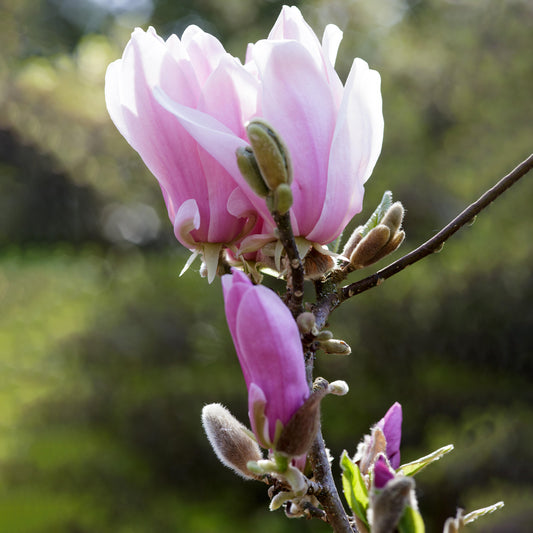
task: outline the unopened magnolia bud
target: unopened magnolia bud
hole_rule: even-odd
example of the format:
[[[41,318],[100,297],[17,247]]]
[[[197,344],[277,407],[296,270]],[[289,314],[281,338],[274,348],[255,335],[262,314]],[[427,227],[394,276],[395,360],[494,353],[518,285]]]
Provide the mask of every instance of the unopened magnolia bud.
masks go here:
[[[279,185],[284,184],[290,185],[292,181],[292,169],[288,150],[278,133],[265,121],[259,119],[253,119],[246,128],[249,140],[251,145],[259,168],[266,184],[273,191],[277,189]]]
[[[338,339],[331,339],[329,340],[320,342],[320,347],[325,353],[333,355],[348,355],[351,353],[351,349],[349,345],[345,341]]]
[[[299,315],[296,320],[300,333],[305,334],[311,333],[315,326],[315,322],[316,322],[314,314],[310,312],[304,312]]]
[[[354,268],[362,268],[371,264],[374,262],[374,258],[378,253],[388,242],[391,234],[390,230],[387,226],[379,224],[368,233],[359,243],[350,257],[350,262]]]
[[[313,442],[319,427],[320,411],[320,402],[327,393],[327,386],[313,391],[309,397],[299,409],[295,413],[284,427],[276,444],[276,451],[281,452],[291,457],[297,457],[307,453]]]
[[[397,232],[379,252],[375,255],[373,262],[376,262],[393,252],[401,245],[405,238],[405,232],[402,230]]]
[[[202,423],[207,436],[217,456],[222,463],[243,477],[249,479],[257,478],[257,475],[248,468],[248,462],[259,462],[262,458],[261,450],[248,429],[242,424],[224,407],[220,404],[214,403],[205,406],[202,411]]]
[[[328,389],[328,393],[331,394],[341,396],[346,395],[349,391],[349,387],[347,383],[345,381],[341,380],[336,380],[336,381],[329,383]]]
[[[292,206],[293,202],[293,197],[291,187],[287,184],[280,184],[273,192],[274,197],[273,202],[273,209],[278,212],[282,215],[287,213]]]
[[[389,533],[394,531],[406,507],[410,503],[411,497],[411,493],[414,489],[415,484],[413,478],[401,476],[390,480],[384,488],[378,492],[374,492],[371,502],[372,514],[371,529],[372,533]]]
[[[401,226],[403,219],[404,214],[404,210],[403,205],[399,202],[394,202],[391,206],[387,211],[380,223],[388,227],[389,227],[392,236],[398,231]]]
[[[252,147],[240,147],[236,150],[237,162],[240,172],[255,193],[261,197],[267,197],[269,190],[262,176],[251,148]]]
[[[355,249],[358,244],[363,238],[363,226],[358,226],[353,232],[350,237],[346,243],[344,247],[341,255],[344,257],[349,258]]]

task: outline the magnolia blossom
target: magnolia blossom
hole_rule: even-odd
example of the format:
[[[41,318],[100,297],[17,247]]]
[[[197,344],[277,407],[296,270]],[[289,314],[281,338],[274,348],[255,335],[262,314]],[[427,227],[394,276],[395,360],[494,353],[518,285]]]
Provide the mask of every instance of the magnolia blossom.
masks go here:
[[[338,47],[342,38],[342,31],[334,25],[326,26],[322,44],[303,18],[298,8],[285,6],[268,37],[248,47],[245,68],[257,79],[258,87],[256,116],[263,118],[278,131],[288,147],[293,164],[294,180],[292,186],[294,200],[291,215],[294,234],[315,243],[326,244],[337,238],[353,216],[361,210],[365,181],[369,178],[381,150],[383,134],[383,121],[379,74],[368,67],[367,63],[360,59],[355,59],[344,88],[334,68]],[[242,185],[242,180],[234,157],[235,148],[243,144],[241,140],[211,115],[178,105],[164,89],[157,96],[160,103],[174,114],[187,131]],[[257,197],[245,184],[243,190],[265,221],[261,229],[262,233],[273,234],[273,223],[262,199]]]
[[[210,280],[214,277],[220,250],[224,247],[238,252],[236,247],[243,243],[242,252],[253,251],[241,241],[248,233],[258,246],[275,239],[274,224],[264,199],[257,196],[240,173],[235,154],[237,149],[247,146],[246,123],[253,118],[265,119],[280,134],[289,149],[293,170],[291,218],[294,234],[310,244],[326,244],[336,239],[353,216],[361,210],[365,182],[371,174],[381,149],[383,133],[383,122],[379,75],[360,59],[355,59],[344,87],[333,67],[343,33],[334,25],[327,26],[321,43],[297,8],[284,6],[267,39],[249,45],[244,65],[226,52],[218,40],[195,26],[187,27],[181,39],[173,35],[165,42],[152,29],[134,31],[121,59],[110,64],[106,76],[106,103],[113,122],[159,181],[176,236],[189,249],[203,254]]]
[[[255,220],[254,210],[237,188],[235,180],[217,160],[202,148],[175,116],[157,102],[156,89],[164,92],[175,103],[194,110],[215,121],[218,128],[224,128],[236,138],[244,137],[244,124],[256,112],[258,80],[244,69],[240,62],[228,54],[218,40],[195,26],[188,26],[180,40],[173,34],[166,42],[151,28],[146,32],[138,28],[134,31],[122,57],[109,66],[106,75],[105,93],[107,108],[113,121],[123,136],[138,153],[159,182],[176,237],[186,248],[204,253],[204,257],[213,261],[210,274],[214,276],[221,246],[231,244],[247,232],[246,218],[251,226]]]
[[[225,304],[225,313],[248,390],[249,416],[252,428],[259,442],[263,447],[275,449],[282,429],[310,395],[306,379],[304,361],[299,331],[295,321],[287,307],[275,293],[266,287],[253,285],[246,275],[234,269],[232,275],[222,276],[222,282]]]

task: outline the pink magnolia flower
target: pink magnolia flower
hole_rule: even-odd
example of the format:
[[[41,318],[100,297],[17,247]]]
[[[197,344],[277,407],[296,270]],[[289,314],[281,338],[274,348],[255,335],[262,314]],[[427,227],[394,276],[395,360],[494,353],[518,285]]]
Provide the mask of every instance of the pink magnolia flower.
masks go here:
[[[368,67],[367,63],[360,59],[355,59],[344,88],[334,68],[336,55],[342,36],[340,29],[333,25],[327,26],[321,43],[303,18],[298,8],[285,6],[267,39],[249,46],[245,65],[248,71],[254,74],[260,86],[256,116],[266,119],[281,135],[288,147],[293,162],[294,180],[292,186],[294,201],[291,212],[294,234],[315,243],[326,244],[336,239],[354,215],[361,210],[365,181],[369,178],[381,150],[383,134],[383,121],[379,74]],[[225,127],[201,113],[196,113],[175,104],[170,96],[162,91],[158,97],[160,102],[174,114],[191,135],[239,181],[240,177],[233,153],[238,141]],[[267,222],[263,232],[272,232],[273,225],[262,200],[258,199],[247,186],[244,191]]]
[[[258,80],[245,69],[238,60],[227,54],[218,40],[195,26],[188,26],[180,40],[174,34],[166,41],[162,40],[151,27],[147,32],[136,28],[125,49],[122,58],[112,63],[106,73],[105,95],[107,108],[113,121],[123,136],[138,153],[159,182],[176,237],[186,247],[204,255],[210,278],[214,277],[220,249],[224,245],[230,245],[246,233],[255,220],[251,204],[245,200],[234,179],[219,161],[203,149],[174,115],[157,102],[155,89],[162,91],[176,103],[211,118],[237,142],[228,156],[235,158],[235,146],[244,144],[244,124],[256,112]]]
[[[253,285],[246,275],[234,269],[232,275],[224,275],[222,279],[226,317],[244,376],[248,391],[249,416],[252,428],[260,444],[266,448],[275,448],[282,429],[310,395],[306,379],[303,354],[298,328],[289,310],[275,293],[266,287]]]
[[[399,468],[400,464],[401,424],[402,426],[402,408],[400,403],[395,402],[389,409],[385,415],[376,425],[384,434],[386,441],[386,455],[393,469]]]

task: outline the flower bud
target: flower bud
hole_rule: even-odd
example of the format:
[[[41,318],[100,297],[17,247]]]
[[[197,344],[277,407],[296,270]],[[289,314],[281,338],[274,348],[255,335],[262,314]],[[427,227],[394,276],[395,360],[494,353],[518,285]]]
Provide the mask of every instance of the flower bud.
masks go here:
[[[338,339],[330,339],[325,341],[320,342],[320,347],[325,353],[333,355],[348,355],[351,353],[351,349],[349,345],[345,341]]]
[[[398,231],[401,226],[403,220],[404,214],[404,210],[403,205],[399,202],[394,202],[391,206],[387,211],[385,215],[379,223],[389,227],[392,236]]]
[[[273,200],[273,210],[278,212],[282,215],[288,212],[291,207],[293,203],[293,197],[291,187],[287,184],[280,184],[273,192],[274,197]]]
[[[295,413],[284,427],[276,444],[276,451],[281,452],[291,457],[297,457],[306,454],[313,442],[319,427],[320,411],[320,403],[323,398],[328,392],[327,387],[320,387],[314,390],[304,403]]]
[[[380,224],[371,230],[359,243],[350,257],[350,262],[354,268],[358,269],[369,265],[373,263],[375,257],[386,244],[389,240],[391,235],[390,230],[387,226]]]
[[[371,502],[372,513],[371,528],[372,533],[389,533],[394,531],[406,507],[411,501],[415,483],[413,478],[401,476],[390,480],[382,490],[374,493]]]
[[[337,380],[328,384],[328,393],[331,394],[335,395],[340,396],[346,395],[349,391],[349,387],[347,383],[345,381],[341,380]]]
[[[271,191],[275,191],[279,185],[284,184],[290,185],[292,181],[292,169],[288,150],[278,133],[265,121],[257,118],[250,121],[246,129],[258,166],[265,182]]]
[[[242,424],[221,404],[215,403],[205,406],[202,411],[202,423],[207,436],[217,456],[222,463],[243,477],[249,479],[254,479],[258,476],[248,468],[247,463],[261,461],[262,455],[259,446],[248,429]]]
[[[310,312],[304,312],[299,315],[296,320],[300,333],[305,334],[311,333],[315,327],[316,320],[314,314]]]
[[[269,190],[262,176],[253,153],[252,148],[248,146],[246,147],[240,147],[236,150],[237,164],[242,175],[255,193],[261,197],[267,197]]]

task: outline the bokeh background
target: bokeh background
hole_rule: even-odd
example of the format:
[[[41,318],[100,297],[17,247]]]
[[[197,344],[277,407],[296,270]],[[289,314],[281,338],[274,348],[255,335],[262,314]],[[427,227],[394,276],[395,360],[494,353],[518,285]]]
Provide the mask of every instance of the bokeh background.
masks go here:
[[[222,401],[243,421],[247,420],[245,387],[224,320],[219,280],[210,288],[194,268],[181,278],[177,277],[188,256],[174,238],[155,179],[114,128],[104,108],[103,85],[106,64],[119,57],[133,27],[153,25],[165,37],[194,23],[218,36],[230,52],[243,58],[246,43],[266,36],[283,3],[263,0],[0,0],[0,531],[7,533],[124,533],[327,532],[322,522],[288,521],[281,512],[269,513],[264,486],[239,479],[217,462],[202,432],[199,414],[204,403]],[[416,477],[420,506],[429,532],[439,531],[458,506],[471,510],[504,499],[505,509],[469,528],[473,532],[529,532],[533,523],[533,379],[532,178],[527,176],[446,245],[443,250],[347,303],[331,317],[330,328],[352,345],[352,356],[320,359],[317,372],[329,379],[346,379],[352,388],[349,396],[324,400],[324,432],[335,458],[345,449],[353,453],[360,438],[395,400],[404,406],[403,460],[408,461],[452,442],[456,451]],[[319,35],[330,21],[345,30],[337,68],[344,80],[355,55],[381,72],[386,126],[382,156],[367,187],[364,211],[357,222],[366,219],[387,188],[407,207],[405,253],[424,241],[532,151],[533,5],[529,0],[311,0],[296,2]]]

